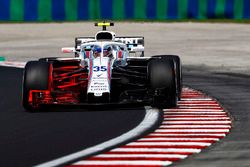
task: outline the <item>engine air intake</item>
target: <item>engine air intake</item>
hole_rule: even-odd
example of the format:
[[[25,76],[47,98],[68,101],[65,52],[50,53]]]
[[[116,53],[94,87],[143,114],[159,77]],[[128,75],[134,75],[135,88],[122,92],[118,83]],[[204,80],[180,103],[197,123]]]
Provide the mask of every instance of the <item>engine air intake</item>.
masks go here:
[[[100,32],[96,34],[96,40],[113,40],[113,38],[114,38],[112,33],[108,32]]]

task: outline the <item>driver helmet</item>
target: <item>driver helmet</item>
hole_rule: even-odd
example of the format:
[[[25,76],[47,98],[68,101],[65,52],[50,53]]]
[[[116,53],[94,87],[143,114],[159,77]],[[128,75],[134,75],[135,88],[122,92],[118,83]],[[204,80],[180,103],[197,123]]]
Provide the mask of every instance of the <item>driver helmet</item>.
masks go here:
[[[103,55],[105,57],[112,57],[112,50],[111,46],[108,46],[104,48]]]
[[[100,48],[102,47],[97,46],[93,48],[93,54],[95,58],[100,57],[102,49]]]

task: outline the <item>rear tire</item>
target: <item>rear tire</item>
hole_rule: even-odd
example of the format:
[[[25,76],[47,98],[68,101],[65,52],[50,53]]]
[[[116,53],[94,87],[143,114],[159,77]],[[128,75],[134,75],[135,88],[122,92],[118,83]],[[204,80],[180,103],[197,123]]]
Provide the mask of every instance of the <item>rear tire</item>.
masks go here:
[[[177,90],[176,80],[175,71],[175,64],[173,60],[171,59],[166,59],[154,58],[149,61],[148,66],[148,77],[151,90],[153,90],[153,100],[152,105],[156,107],[162,108],[171,107],[175,107],[177,104],[178,99]]]
[[[31,61],[27,63],[24,70],[23,80],[22,99],[22,103],[24,108],[28,111],[32,111],[41,109],[40,107],[36,108],[29,104],[28,99],[29,101],[29,91],[32,90],[48,90],[49,79],[50,63],[41,61]]]

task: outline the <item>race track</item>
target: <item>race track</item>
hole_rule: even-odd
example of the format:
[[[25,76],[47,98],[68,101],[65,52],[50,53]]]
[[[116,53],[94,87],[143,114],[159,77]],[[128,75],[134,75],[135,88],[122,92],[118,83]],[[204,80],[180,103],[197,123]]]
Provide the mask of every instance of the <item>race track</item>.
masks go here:
[[[78,151],[114,138],[128,131],[133,128],[142,121],[145,113],[143,108],[125,109],[101,110],[97,111],[71,110],[70,112],[58,110],[58,112],[53,112],[31,113],[25,112],[21,105],[21,93],[22,69],[4,67],[0,67],[0,100],[0,130],[1,134],[0,141],[0,156],[0,166],[32,166]]]
[[[188,158],[173,165],[176,166],[202,166],[206,167],[223,166],[250,166],[250,136],[248,130],[250,126],[249,115],[250,102],[249,98],[250,94],[249,84],[250,78],[248,74],[250,65],[249,61],[250,53],[249,45],[250,41],[250,30],[248,25],[234,24],[211,24],[177,23],[170,24],[158,23],[117,23],[118,27],[112,28],[122,35],[144,35],[146,39],[147,56],[157,53],[177,54],[182,57],[184,68],[184,85],[200,90],[217,99],[229,112],[233,120],[233,127],[231,133],[224,139],[213,145],[199,154],[195,154]],[[21,85],[22,69],[0,67],[0,126],[1,137],[0,142],[1,150],[0,166],[29,166],[36,165],[87,147],[102,142],[119,135],[136,126],[143,118],[145,113],[143,108],[101,111],[79,111],[55,113],[51,112],[39,113],[25,113],[20,103],[21,95]],[[0,30],[1,39],[0,44],[0,56],[4,56],[10,61],[25,61],[47,56],[59,56],[60,47],[73,45],[73,37],[80,35],[89,35],[97,31],[91,27],[93,23],[66,23],[64,24],[7,24],[1,25]]]
[[[39,113],[25,113],[20,105],[21,87],[21,78],[22,70],[14,68],[1,67],[1,76],[5,76],[1,80],[1,97],[1,113],[0,120],[2,136],[0,139],[1,150],[0,155],[5,158],[1,158],[0,164],[6,166],[27,166],[39,164],[50,160],[79,150],[79,148],[86,148],[119,135],[134,127],[141,120],[144,115],[143,109],[111,111],[86,111],[60,112],[60,114],[51,112]],[[198,164],[200,166],[236,166],[241,163],[241,166],[248,166],[249,162],[249,142],[250,136],[248,132],[249,122],[249,114],[246,109],[250,106],[247,98],[250,94],[248,82],[249,84],[250,79],[245,76],[237,76],[230,74],[223,73],[218,74],[205,72],[200,73],[197,69],[185,69],[184,76],[184,84],[204,91],[210,95],[216,97],[230,112],[234,120],[232,132],[223,140],[207,149],[202,154],[195,154],[186,160],[177,163],[177,166],[193,166]],[[14,91],[17,96],[13,96]]]

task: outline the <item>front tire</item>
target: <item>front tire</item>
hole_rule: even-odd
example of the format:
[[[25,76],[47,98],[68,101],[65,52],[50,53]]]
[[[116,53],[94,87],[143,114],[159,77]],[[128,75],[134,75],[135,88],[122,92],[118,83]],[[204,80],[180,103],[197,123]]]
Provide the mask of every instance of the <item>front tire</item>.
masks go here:
[[[181,98],[182,86],[182,67],[180,57],[176,55],[157,55],[152,57],[156,57],[167,60],[167,59],[171,59],[173,60],[175,64],[176,74],[176,80],[177,78],[176,84],[177,84],[178,100],[182,99]]]
[[[41,61],[31,61],[27,63],[24,70],[23,80],[22,99],[22,103],[24,108],[28,111],[40,110],[42,108],[38,107],[34,108],[29,102],[29,94],[30,90],[48,90],[49,84],[49,79],[50,63]]]
[[[148,75],[149,83],[150,87],[153,92],[153,100],[152,105],[156,107],[163,108],[170,107],[174,107],[177,105],[178,97],[175,72],[175,66],[174,61],[170,59],[153,58],[149,61],[148,66]]]

